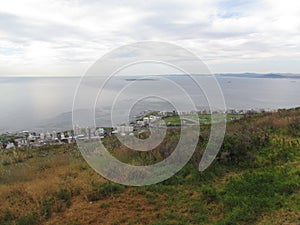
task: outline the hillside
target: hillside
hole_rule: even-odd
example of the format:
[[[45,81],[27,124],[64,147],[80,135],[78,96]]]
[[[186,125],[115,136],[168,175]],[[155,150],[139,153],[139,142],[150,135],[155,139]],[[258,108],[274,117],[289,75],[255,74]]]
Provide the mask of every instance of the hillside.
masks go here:
[[[300,221],[300,108],[299,109],[281,110],[275,113],[253,113],[244,115],[241,119],[229,122],[222,149],[212,165],[205,172],[198,172],[197,166],[209,134],[209,124],[202,126],[197,150],[190,162],[175,176],[159,184],[142,187],[127,187],[109,182],[92,170],[83,159],[76,145],[47,146],[38,148],[10,150],[0,150],[0,225],[16,224],[20,225],[33,224],[149,224],[219,224],[293,224],[298,225]],[[120,146],[114,138],[106,139],[105,143],[114,155],[124,161],[141,165],[161,160],[170,153],[172,146],[176,145],[179,135],[178,128],[172,128],[163,143],[156,149],[150,153],[136,153]]]

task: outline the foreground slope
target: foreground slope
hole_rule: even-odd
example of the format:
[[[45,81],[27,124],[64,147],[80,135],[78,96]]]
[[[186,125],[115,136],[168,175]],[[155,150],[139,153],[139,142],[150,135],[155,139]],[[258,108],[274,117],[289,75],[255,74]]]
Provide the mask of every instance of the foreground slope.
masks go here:
[[[34,149],[12,150],[3,150],[0,154],[0,224],[183,224],[300,224],[300,109],[291,109],[273,113],[247,114],[242,119],[228,123],[226,136],[221,151],[213,164],[205,172],[198,172],[196,168],[209,134],[209,125],[202,128],[197,151],[189,163],[175,176],[159,184],[143,187],[127,187],[109,182],[92,170],[82,158],[75,145],[47,146]],[[139,154],[131,152],[119,146],[114,139],[107,139],[107,144],[114,155],[127,162],[139,164],[154,162],[168,155],[171,148],[175,144],[179,134],[176,129],[171,131],[162,145],[150,154],[143,153]]]

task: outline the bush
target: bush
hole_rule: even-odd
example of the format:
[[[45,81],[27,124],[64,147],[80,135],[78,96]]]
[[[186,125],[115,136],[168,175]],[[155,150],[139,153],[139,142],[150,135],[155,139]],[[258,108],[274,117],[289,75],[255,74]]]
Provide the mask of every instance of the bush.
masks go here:
[[[0,210],[0,223],[1,225],[10,224],[10,223],[14,218],[13,214],[7,209],[6,209],[2,214]]]
[[[89,201],[95,201],[103,199],[109,196],[111,196],[119,193],[125,190],[125,186],[117,184],[109,183],[103,183],[99,184],[95,183],[92,183],[92,191],[86,195]]]
[[[270,145],[270,141],[269,136],[267,131],[261,128],[255,128],[247,126],[243,126],[233,133],[225,136],[218,158],[220,162],[226,165],[229,165],[243,167],[247,167],[252,166],[256,158],[257,154],[257,150]]]
[[[109,204],[104,202],[105,203],[103,203],[99,206],[103,209],[105,209],[109,208],[110,205]]]
[[[216,188],[210,185],[206,185],[208,186],[205,186],[202,190],[203,197],[202,198],[208,202],[206,203],[211,203],[217,201],[218,197]]]
[[[63,201],[64,202],[65,202],[67,208],[69,208],[71,204],[71,196],[68,190],[67,190],[63,188],[61,189],[60,190],[57,195],[57,198]]]
[[[289,135],[293,136],[294,137],[299,137],[300,131],[300,119],[298,118],[296,119],[294,119],[289,125],[287,130]]]
[[[29,214],[29,215],[22,217],[16,220],[16,225],[33,225],[38,224],[38,222],[35,215],[33,214]]]
[[[267,210],[277,209],[283,207],[287,197],[299,190],[300,184],[299,177],[294,174],[291,174],[287,169],[277,168],[269,168],[256,173],[247,172],[242,177],[230,180],[225,187],[222,198],[226,209],[227,214],[225,220],[225,224],[235,224],[239,222],[254,222],[260,214]]]
[[[53,199],[51,198],[43,198],[41,203],[40,205],[40,209],[41,217],[42,215],[45,219],[49,219],[51,217],[52,209]]]

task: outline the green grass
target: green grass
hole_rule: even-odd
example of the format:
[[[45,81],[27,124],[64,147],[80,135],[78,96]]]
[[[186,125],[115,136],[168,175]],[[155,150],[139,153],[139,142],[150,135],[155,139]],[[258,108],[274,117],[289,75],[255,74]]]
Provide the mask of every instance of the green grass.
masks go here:
[[[92,186],[92,190],[87,196],[89,201],[96,201],[107,198],[107,197],[114,196],[119,194],[125,190],[125,186],[117,184],[111,183],[92,183],[91,186]]]
[[[293,194],[298,193],[300,186],[300,177],[295,173],[286,168],[272,168],[262,169],[255,171],[247,172],[238,178],[232,179],[227,183],[222,191],[220,191],[220,198],[223,202],[226,210],[225,219],[219,224],[234,224],[243,223],[248,224],[256,221],[259,215],[260,215],[267,211],[279,209],[286,206],[287,199]]]
[[[201,114],[199,115],[186,115],[182,118],[186,118],[197,121],[199,119],[200,126],[202,124],[207,124],[205,125],[211,124],[211,114]],[[164,119],[167,125],[171,126],[179,126],[181,123],[180,116],[171,116]],[[226,118],[228,121],[241,119],[243,116],[244,115],[232,114],[228,114],[227,113]],[[216,120],[218,117],[218,115],[216,115]]]
[[[28,215],[27,215],[23,217],[18,218],[16,221],[16,225],[33,225],[38,224],[38,222],[36,218],[35,214],[30,214]]]
[[[7,136],[0,136],[0,140],[11,140],[15,138],[15,136],[11,135]]]

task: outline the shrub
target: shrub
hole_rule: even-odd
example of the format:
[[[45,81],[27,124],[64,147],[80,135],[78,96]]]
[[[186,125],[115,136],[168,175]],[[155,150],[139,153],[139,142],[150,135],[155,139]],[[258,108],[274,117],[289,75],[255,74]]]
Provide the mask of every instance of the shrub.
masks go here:
[[[206,170],[200,173],[199,172],[197,168],[198,165],[193,164],[195,163],[189,162],[183,167],[180,171],[170,178],[162,182],[163,185],[171,185],[169,186],[175,185],[188,184],[192,184],[204,182],[208,182],[212,180],[217,177],[222,176],[225,172],[224,168],[222,166],[218,165],[215,163]]]
[[[218,197],[217,195],[217,191],[216,188],[210,185],[206,185],[208,186],[205,186],[202,190],[203,197],[202,198],[208,202],[206,203],[211,203],[217,201]]]
[[[289,125],[287,130],[289,132],[287,133],[294,137],[299,137],[300,131],[300,119],[298,118],[296,119],[294,119]]]
[[[105,203],[103,203],[99,206],[103,209],[105,209],[109,208],[110,205],[109,204],[104,202]]]
[[[33,214],[29,214],[29,215],[22,217],[16,220],[16,225],[33,225],[38,224],[38,222],[35,215]]]
[[[269,168],[255,173],[247,172],[242,177],[230,180],[224,188],[224,192],[222,196],[227,213],[225,220],[225,224],[235,224],[239,222],[247,222],[247,223],[255,221],[258,216],[265,211],[280,208],[284,205],[287,197],[299,190],[300,184],[299,177],[292,174],[286,169],[278,168]]]
[[[40,205],[40,209],[41,217],[42,215],[45,219],[49,219],[51,216],[52,210],[53,198],[43,198],[41,203]]]
[[[0,210],[0,213],[3,215],[0,215],[1,216],[0,219],[0,223],[1,225],[10,224],[10,223],[14,218],[13,214],[7,209],[3,212],[2,214]]]
[[[256,158],[257,154],[257,150],[270,145],[270,141],[269,136],[267,131],[261,128],[255,128],[247,126],[243,126],[233,133],[225,136],[218,158],[221,163],[228,165],[243,167],[248,167],[252,165]]]
[[[71,196],[68,190],[67,190],[63,188],[61,189],[60,190],[57,195],[57,198],[63,201],[64,203],[65,201],[66,207],[68,207],[69,208],[71,204]]]
[[[109,183],[102,183],[100,184],[96,183],[92,183],[92,191],[86,195],[89,201],[95,201],[106,198],[106,197],[111,196],[117,194],[121,192],[125,189],[125,186],[117,184]]]

